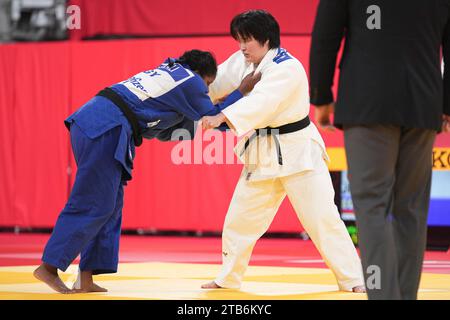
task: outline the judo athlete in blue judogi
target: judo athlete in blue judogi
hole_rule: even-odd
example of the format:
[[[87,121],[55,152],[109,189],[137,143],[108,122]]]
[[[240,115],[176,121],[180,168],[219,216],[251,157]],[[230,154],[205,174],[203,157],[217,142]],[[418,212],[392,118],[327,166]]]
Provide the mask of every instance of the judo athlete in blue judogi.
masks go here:
[[[131,180],[135,148],[142,143],[142,137],[149,139],[156,138],[163,141],[170,140],[173,132],[178,129],[187,129],[192,139],[195,133],[195,122],[206,115],[215,115],[250,91],[258,80],[258,76],[250,76],[243,81],[240,87],[229,95],[224,102],[214,105],[208,95],[208,86],[215,78],[217,70],[216,61],[210,53],[197,50],[186,51],[179,59],[168,59],[156,69],[142,72],[126,80],[103,90],[64,121],[69,130],[74,155],[78,168],[72,191],[66,205],[59,216],[50,239],[45,248],[42,259],[43,263],[34,272],[35,277],[61,293],[107,291],[93,283],[92,275],[117,272],[119,243],[124,193],[124,185]],[[58,269],[64,271],[81,252],[80,275],[74,289],[69,289],[58,276]]]

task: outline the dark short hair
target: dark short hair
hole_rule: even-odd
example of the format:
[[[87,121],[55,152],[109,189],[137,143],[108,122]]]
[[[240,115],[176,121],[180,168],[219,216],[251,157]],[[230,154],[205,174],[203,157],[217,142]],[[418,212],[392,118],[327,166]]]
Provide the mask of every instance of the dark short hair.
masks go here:
[[[176,62],[182,64],[186,65],[193,71],[197,72],[202,78],[206,76],[210,76],[215,77],[217,73],[217,63],[214,57],[211,52],[203,51],[194,49],[189,51],[184,52],[182,56],[177,59]]]
[[[239,38],[246,40],[252,37],[262,45],[269,39],[269,49],[280,47],[280,28],[278,23],[272,15],[266,11],[262,10],[250,10],[234,17],[230,26],[230,33],[235,40],[239,40]]]

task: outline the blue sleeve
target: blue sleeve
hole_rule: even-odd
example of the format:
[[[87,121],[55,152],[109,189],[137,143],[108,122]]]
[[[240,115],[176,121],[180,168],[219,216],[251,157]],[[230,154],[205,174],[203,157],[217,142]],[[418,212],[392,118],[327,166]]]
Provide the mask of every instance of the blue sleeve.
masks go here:
[[[184,118],[181,122],[169,128],[160,131],[156,136],[157,139],[161,141],[172,141],[187,140],[191,140],[194,138],[196,130],[196,122],[187,118]],[[179,132],[184,134],[181,135],[176,135],[177,139],[172,139],[173,132],[179,129],[183,129],[188,131],[186,132]],[[183,137],[183,140],[178,138]]]
[[[243,97],[240,91],[238,90],[233,91],[226,99],[224,102],[214,105],[208,95],[208,89],[203,81],[200,77],[196,76],[196,77],[187,81],[181,85],[182,89],[187,101],[191,115],[185,114],[188,118],[194,120],[198,120],[207,115],[211,116],[216,115],[224,109],[238,100]]]
[[[225,101],[219,104],[217,104],[214,106],[220,110],[220,111],[215,114],[217,114],[219,113],[227,107],[231,105],[243,97],[242,93],[238,90],[237,89],[234,91],[226,97]]]

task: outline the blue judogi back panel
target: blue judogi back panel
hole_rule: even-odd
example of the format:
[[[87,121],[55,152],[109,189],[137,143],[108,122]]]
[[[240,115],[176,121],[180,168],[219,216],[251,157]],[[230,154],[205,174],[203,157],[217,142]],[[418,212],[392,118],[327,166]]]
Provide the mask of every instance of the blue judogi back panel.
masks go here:
[[[141,72],[126,80],[111,86],[113,90],[117,92],[137,116],[143,137],[148,139],[157,138],[164,141],[170,140],[171,134],[174,130],[181,128],[188,130],[192,138],[195,133],[195,126],[194,121],[200,120],[204,115],[215,115],[228,106],[241,98],[242,94],[237,90],[231,94],[222,104],[214,105],[208,95],[208,89],[202,78],[187,67],[177,63],[169,64],[170,60],[166,60],[162,65],[155,69]],[[132,143],[132,130],[130,124],[117,106],[104,97],[95,96],[73,114],[65,120],[68,127],[74,121],[89,138],[94,139],[117,126],[121,126],[122,128],[115,156],[123,165],[127,174],[127,180],[131,179],[132,164],[134,157],[134,143]]]

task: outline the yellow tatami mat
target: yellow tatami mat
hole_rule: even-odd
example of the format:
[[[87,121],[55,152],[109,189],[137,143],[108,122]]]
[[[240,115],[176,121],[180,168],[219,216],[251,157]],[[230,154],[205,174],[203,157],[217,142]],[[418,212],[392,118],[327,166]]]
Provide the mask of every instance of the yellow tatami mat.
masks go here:
[[[327,300],[332,299],[339,300],[346,299],[357,300],[366,299],[366,295],[339,291],[333,275],[329,269],[281,267],[252,266],[247,270],[241,290],[222,289],[216,290],[205,290],[200,288],[201,284],[212,280],[218,273],[220,266],[211,264],[159,263],[124,263],[119,266],[119,272],[115,274],[95,276],[95,282],[108,289],[109,293],[98,293],[63,295],[55,293],[45,285],[34,278],[31,273],[37,266],[5,267],[0,267],[0,299],[23,300],[34,299],[57,300],[91,300],[132,299],[217,300],[235,300],[244,299],[248,300],[307,299]],[[450,274],[437,274],[423,273],[419,294],[419,299],[450,299]],[[76,279],[77,266],[73,265],[61,277],[70,288]]]

